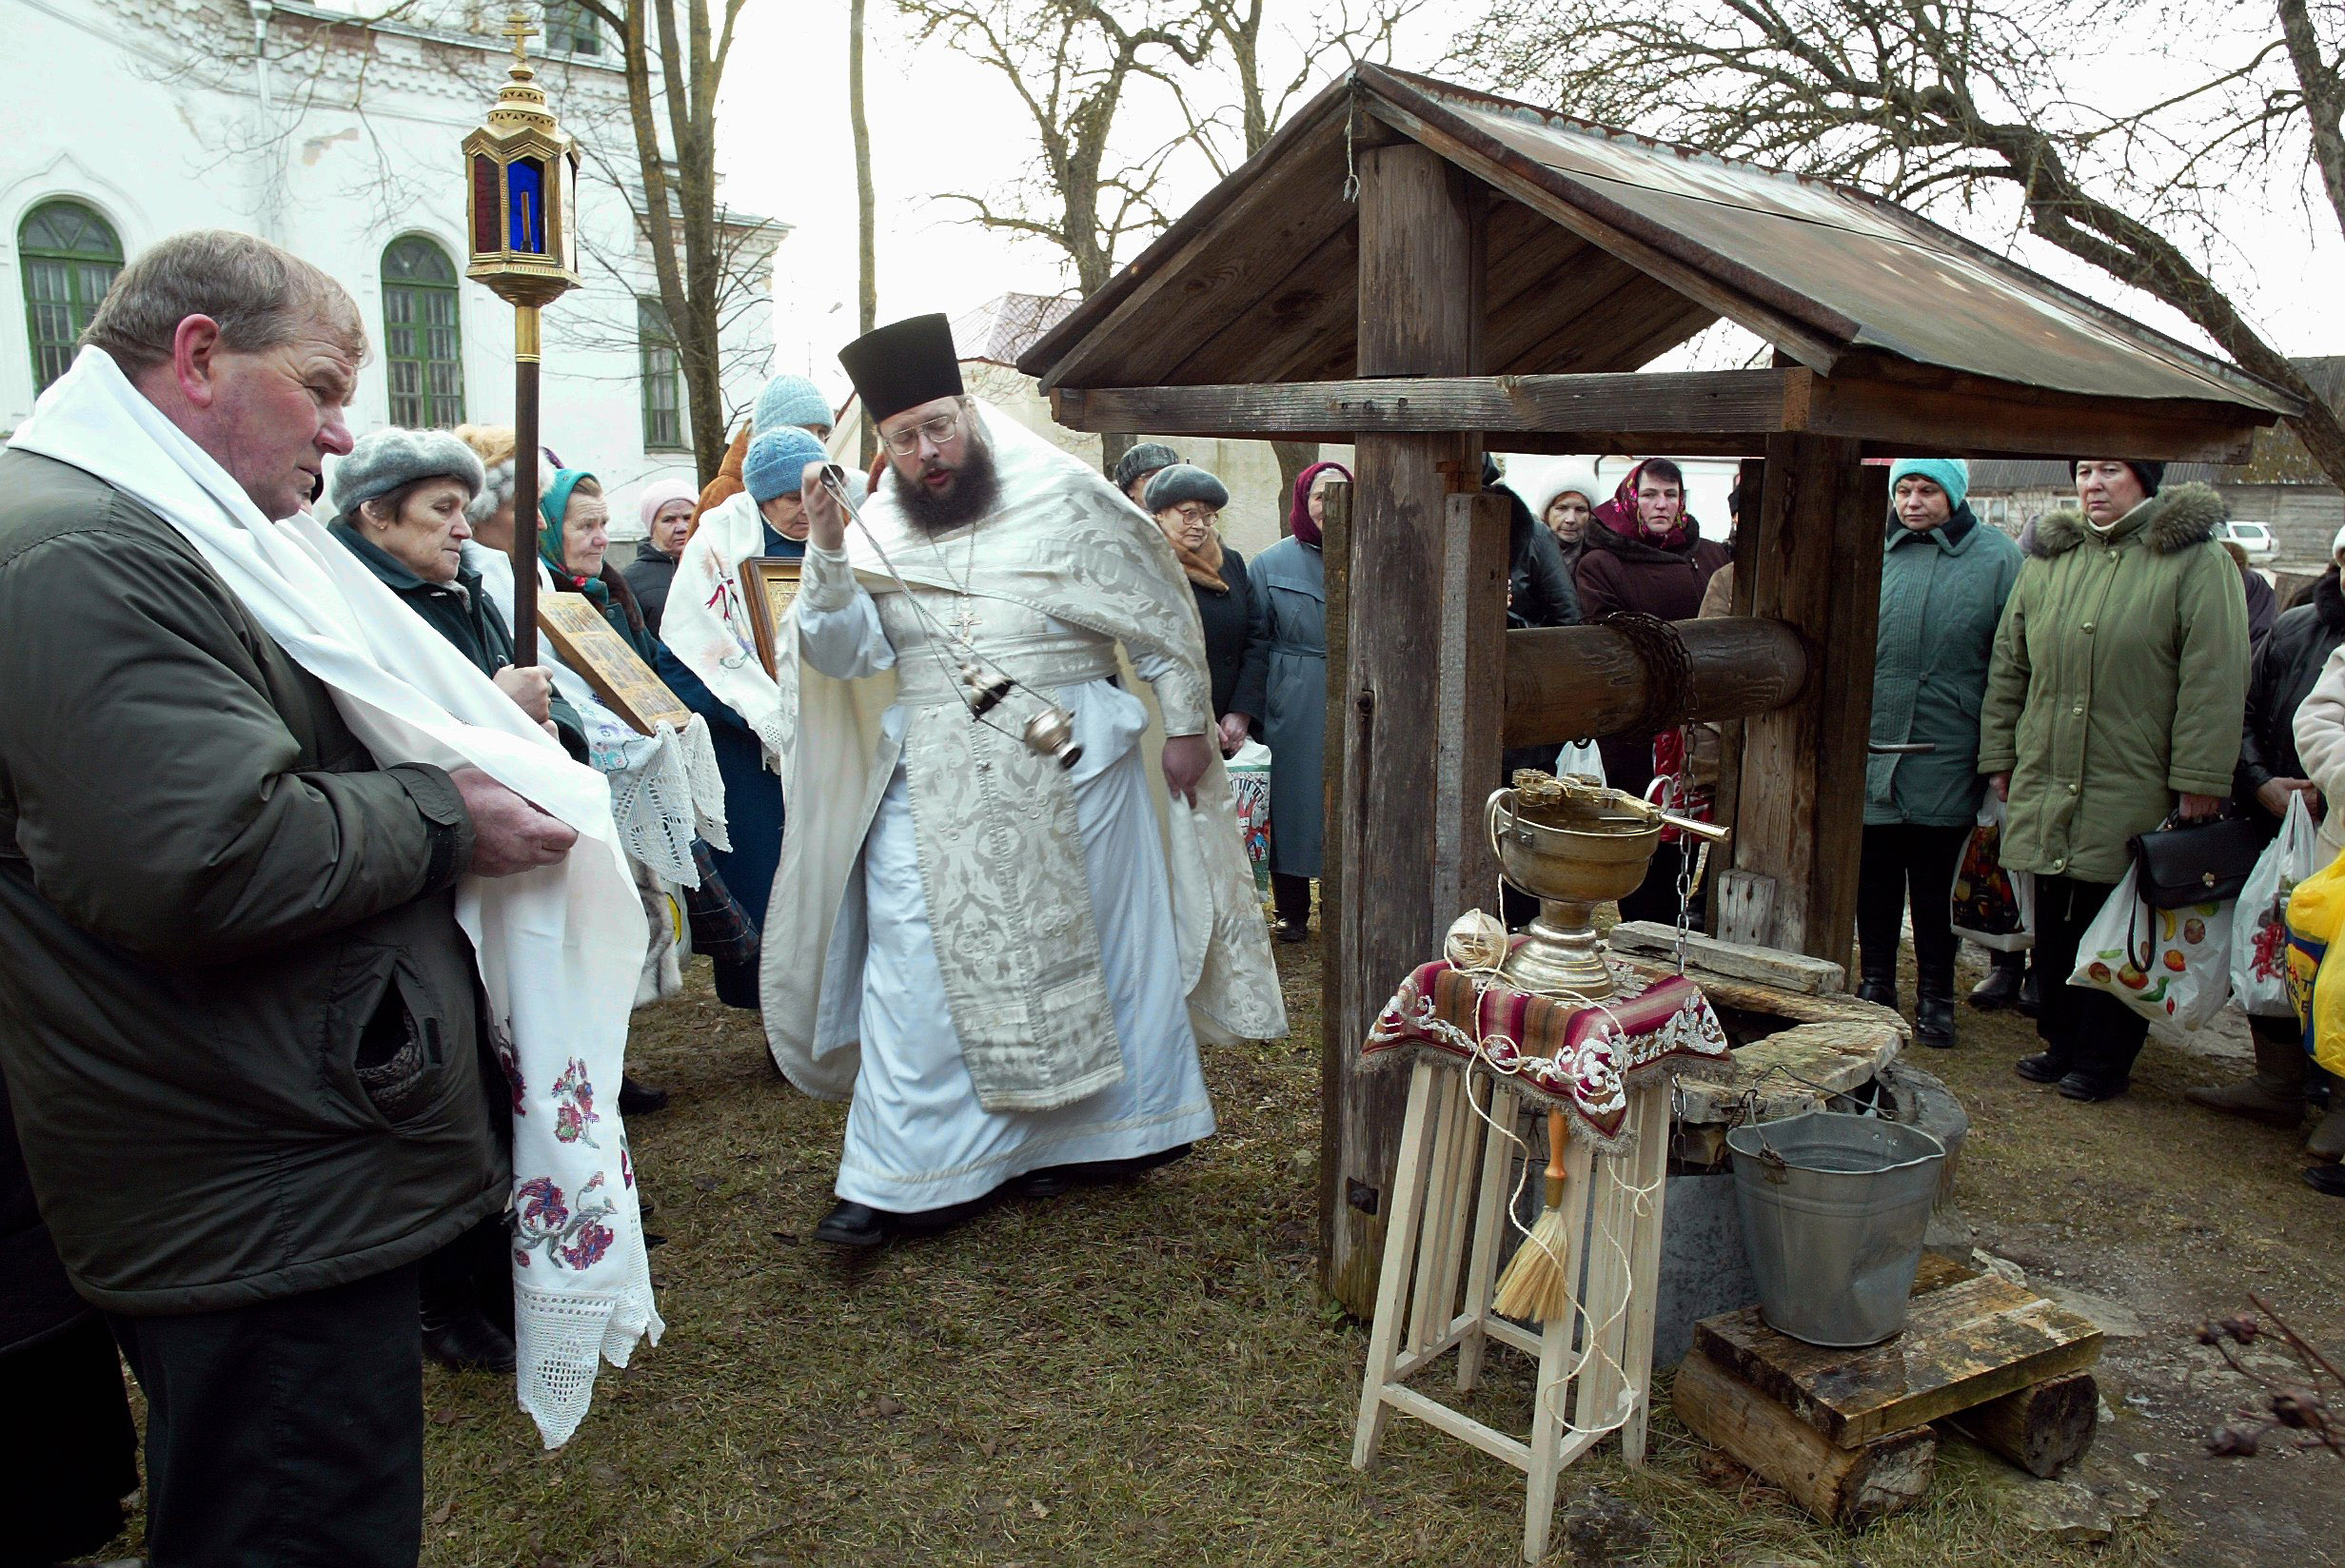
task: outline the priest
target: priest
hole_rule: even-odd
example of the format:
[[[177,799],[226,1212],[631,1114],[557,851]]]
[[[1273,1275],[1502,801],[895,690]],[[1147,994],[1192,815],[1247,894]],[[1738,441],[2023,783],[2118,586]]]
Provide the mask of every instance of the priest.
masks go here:
[[[785,781],[789,813],[765,949],[762,1007],[777,1065],[807,1093],[851,1102],[834,1207],[816,1229],[821,1241],[857,1248],[948,1228],[1003,1196],[1048,1197],[1085,1182],[1124,1179],[1181,1156],[1214,1128],[1197,1043],[1283,1036],[1285,1010],[1212,732],[1208,671],[1192,595],[1163,534],[1101,476],[965,395],[946,317],[934,314],[880,327],[839,355],[889,459],[883,480],[851,519],[835,471],[808,468],[801,488],[809,533],[802,589],[793,608],[800,707]]]

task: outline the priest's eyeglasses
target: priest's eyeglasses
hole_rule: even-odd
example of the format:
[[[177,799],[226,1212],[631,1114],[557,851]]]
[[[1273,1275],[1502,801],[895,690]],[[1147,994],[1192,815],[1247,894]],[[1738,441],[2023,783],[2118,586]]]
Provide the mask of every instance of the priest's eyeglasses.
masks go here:
[[[898,456],[910,456],[916,452],[923,437],[932,444],[940,448],[956,438],[959,432],[960,420],[957,412],[940,415],[885,437],[885,443],[891,452]]]

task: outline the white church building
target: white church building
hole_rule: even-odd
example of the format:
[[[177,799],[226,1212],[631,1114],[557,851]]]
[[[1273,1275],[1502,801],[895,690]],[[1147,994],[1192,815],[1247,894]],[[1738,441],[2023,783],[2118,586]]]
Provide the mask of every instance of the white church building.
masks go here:
[[[23,421],[40,390],[71,362],[74,342],[115,273],[147,244],[186,227],[232,226],[280,243],[340,279],[359,303],[374,349],[349,415],[355,434],[392,424],[509,423],[513,415],[512,309],[464,276],[464,166],[459,143],[483,118],[511,60],[503,0],[418,0],[397,7],[345,0],[0,0],[0,284],[23,308],[0,310],[0,433]],[[612,494],[615,533],[638,533],[634,491],[647,478],[693,475],[680,377],[629,190],[640,188],[618,48],[580,8],[552,0],[531,51],[554,108],[583,151],[578,207],[581,286],[545,312],[542,442],[566,464],[593,469]],[[773,255],[786,225],[731,212],[724,377],[727,410],[744,410],[768,374]]]

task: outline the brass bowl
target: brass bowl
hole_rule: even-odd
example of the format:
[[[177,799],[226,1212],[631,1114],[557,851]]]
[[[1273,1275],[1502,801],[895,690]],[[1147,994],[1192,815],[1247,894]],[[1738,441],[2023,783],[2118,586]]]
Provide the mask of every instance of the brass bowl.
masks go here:
[[[1591,924],[1594,905],[1625,897],[1640,886],[1659,843],[1663,824],[1656,813],[1617,791],[1593,792],[1541,810],[1542,820],[1523,815],[1517,791],[1502,789],[1488,797],[1487,830],[1506,881],[1541,900],[1541,911],[1500,970],[1518,989],[1564,999],[1593,1001],[1611,994],[1616,988]]]

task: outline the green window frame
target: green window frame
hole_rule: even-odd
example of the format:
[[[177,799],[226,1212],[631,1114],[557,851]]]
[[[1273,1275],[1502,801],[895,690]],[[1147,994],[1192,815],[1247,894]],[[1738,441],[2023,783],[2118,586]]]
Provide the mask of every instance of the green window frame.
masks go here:
[[[452,260],[443,248],[426,236],[411,235],[393,240],[382,255],[384,357],[392,423],[406,428],[448,428],[464,421],[459,277]]]
[[[689,451],[690,447],[682,382],[680,352],[660,300],[639,297],[638,305],[643,444],[646,451]]]
[[[102,299],[124,266],[125,257],[117,231],[98,211],[81,201],[59,197],[39,204],[27,213],[18,230],[18,253],[22,270],[31,363],[37,396],[69,368],[78,350],[78,343]]]
[[[545,48],[548,52],[563,52],[577,55],[599,56],[602,50],[600,20],[577,0],[546,0],[543,9]]]

